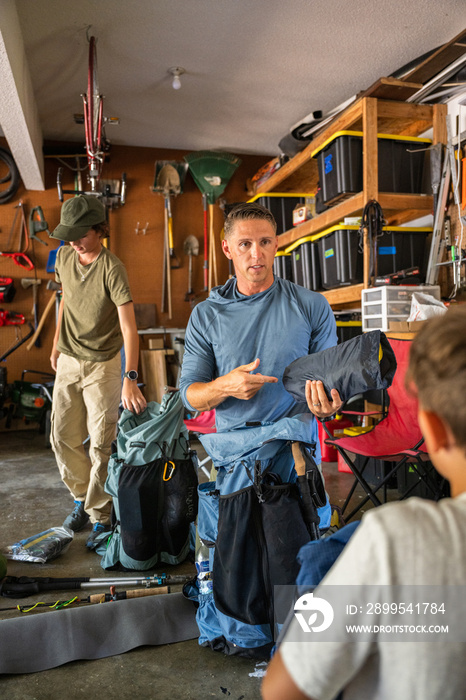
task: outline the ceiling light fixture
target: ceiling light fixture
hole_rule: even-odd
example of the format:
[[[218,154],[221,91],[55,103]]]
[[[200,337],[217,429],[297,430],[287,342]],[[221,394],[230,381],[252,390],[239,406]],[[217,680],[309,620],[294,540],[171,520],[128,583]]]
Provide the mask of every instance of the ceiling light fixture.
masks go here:
[[[168,70],[168,72],[172,77],[172,85],[173,89],[177,90],[181,88],[180,76],[187,72],[183,67],[173,67]]]

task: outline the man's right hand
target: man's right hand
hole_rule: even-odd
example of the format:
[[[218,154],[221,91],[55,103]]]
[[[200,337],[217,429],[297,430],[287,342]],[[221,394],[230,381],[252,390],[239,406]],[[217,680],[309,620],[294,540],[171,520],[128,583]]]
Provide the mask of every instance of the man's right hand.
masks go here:
[[[278,383],[278,378],[271,376],[263,375],[259,373],[251,374],[259,367],[260,361],[259,357],[249,364],[239,366],[221,378],[224,382],[227,395],[242,400],[250,400],[260,390],[265,383]]]
[[[277,383],[279,378],[260,374],[251,374],[259,367],[260,359],[258,358],[251,363],[237,367],[225,375],[221,376],[209,383],[193,383],[188,387],[186,395],[188,401],[192,407],[199,411],[205,411],[213,409],[230,396],[242,400],[250,400],[262,388],[265,383]]]

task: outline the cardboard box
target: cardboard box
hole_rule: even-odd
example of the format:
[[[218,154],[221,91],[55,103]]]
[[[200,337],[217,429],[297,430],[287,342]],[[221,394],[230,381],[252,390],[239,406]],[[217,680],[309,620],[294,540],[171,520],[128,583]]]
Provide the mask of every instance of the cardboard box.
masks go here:
[[[311,208],[307,205],[299,205],[294,208],[292,216],[293,216],[293,226],[296,226],[312,218],[312,213]]]
[[[164,341],[163,337],[158,337],[156,338],[148,338],[148,348],[152,350],[159,349],[163,349],[164,347]]]
[[[410,321],[412,322],[404,321],[389,321],[389,331],[410,333],[417,332],[422,326],[425,321]]]

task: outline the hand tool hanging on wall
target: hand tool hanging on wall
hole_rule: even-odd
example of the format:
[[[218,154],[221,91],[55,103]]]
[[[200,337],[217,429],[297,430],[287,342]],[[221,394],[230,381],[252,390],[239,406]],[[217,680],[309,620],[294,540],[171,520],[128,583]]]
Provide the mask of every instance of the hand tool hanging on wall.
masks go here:
[[[27,346],[28,352],[35,345],[51,309],[55,302],[56,308],[56,324],[58,319],[58,311],[61,287],[59,283],[49,280],[47,284],[47,289],[53,290],[54,294],[50,298],[43,312],[33,335],[33,336]]]
[[[50,235],[50,231],[48,229],[48,224],[45,220],[41,206],[37,206],[32,208],[29,215],[29,240],[36,240],[40,243],[46,246],[49,244],[47,242],[39,238],[36,234],[40,232],[45,231]]]
[[[41,279],[33,278],[21,278],[21,284],[24,289],[28,289],[32,287],[33,295],[33,305],[34,327],[37,331],[38,323],[38,288],[41,283]],[[35,342],[36,346],[40,348],[40,341],[39,337],[36,337]]]
[[[204,242],[204,291],[208,291],[209,287],[209,250],[208,227],[208,219],[207,196],[205,192],[202,195],[203,210]]]
[[[184,244],[184,252],[188,257],[189,261],[188,266],[188,290],[185,296],[185,301],[193,302],[195,296],[192,284],[192,266],[193,268],[192,257],[197,256],[199,252],[199,244],[198,240],[194,235],[190,235],[185,239]]]
[[[11,258],[14,263],[18,266],[28,270],[34,270],[34,265],[32,261],[26,253],[29,246],[29,240],[24,211],[24,207],[21,200],[15,207],[16,210],[10,231],[5,251],[0,252],[0,256],[7,258]],[[15,232],[18,215],[21,215],[21,225],[19,237],[18,247],[17,251],[11,250],[12,245]]]
[[[25,319],[24,315],[16,312],[2,309],[0,309],[0,326],[21,325],[25,323]]]
[[[156,161],[155,166],[155,175],[154,184],[152,190],[163,195],[164,199],[164,245],[162,279],[162,296],[161,311],[165,313],[165,299],[168,298],[168,314],[170,319],[172,318],[171,297],[171,275],[170,270],[175,269],[180,267],[174,248],[173,231],[173,225],[171,209],[171,196],[176,196],[182,192],[185,176],[188,168],[187,164],[175,161]]]
[[[10,325],[18,326],[26,323],[24,316],[21,314],[0,309],[0,326],[5,325]],[[27,335],[22,338],[21,337],[0,356],[0,362],[2,362],[33,335],[34,329],[31,323],[27,322],[29,329]]]
[[[212,289],[212,277],[217,285],[216,248],[214,234],[214,204],[223,192],[229,181],[242,161],[236,156],[226,153],[214,151],[201,151],[196,153],[191,153],[184,157],[189,166],[190,171],[197,186],[206,199],[209,206],[210,229],[209,246],[209,268],[208,273],[209,279],[208,290]]]

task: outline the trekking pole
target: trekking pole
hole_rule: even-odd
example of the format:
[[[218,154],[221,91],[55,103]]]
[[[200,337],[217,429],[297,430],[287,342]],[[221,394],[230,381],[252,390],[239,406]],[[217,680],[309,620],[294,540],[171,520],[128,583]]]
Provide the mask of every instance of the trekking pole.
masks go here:
[[[135,598],[159,595],[163,595],[171,593],[170,587],[166,586],[158,588],[129,590],[115,592],[115,586],[110,586],[110,593],[100,593],[91,595],[86,598],[78,598],[76,597],[66,601],[51,601],[45,602],[41,601],[27,606],[22,606],[18,605],[1,609],[4,611],[17,610],[22,613],[26,613],[44,607],[54,610],[64,609],[73,605],[92,604],[97,604]]]
[[[35,578],[6,576],[0,584],[0,595],[11,598],[20,598],[36,594],[42,591],[88,589],[111,585],[117,586],[126,585],[139,586],[147,588],[154,588],[170,584],[174,585],[187,583],[193,577],[189,575],[181,575],[169,576],[162,574],[148,577],[94,578],[83,577],[79,578],[61,578],[39,577]]]

